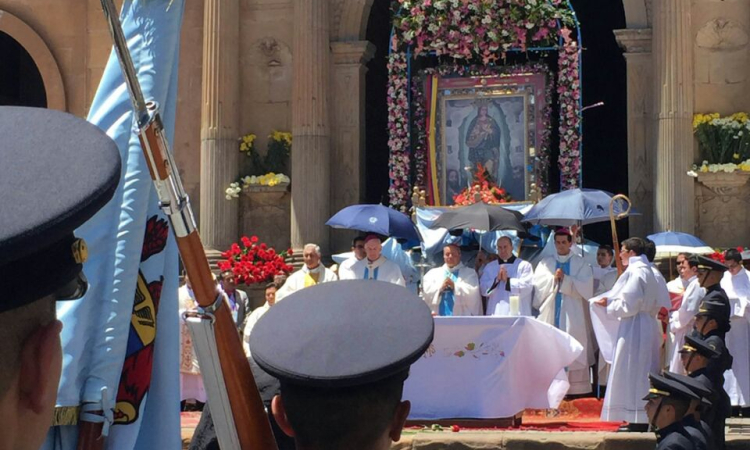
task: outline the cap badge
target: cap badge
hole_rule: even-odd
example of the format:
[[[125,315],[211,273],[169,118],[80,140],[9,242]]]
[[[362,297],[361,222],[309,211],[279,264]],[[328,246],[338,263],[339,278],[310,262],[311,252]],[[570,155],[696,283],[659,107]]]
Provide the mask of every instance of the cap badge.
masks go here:
[[[88,256],[88,252],[86,243],[84,239],[78,238],[73,242],[71,249],[72,253],[74,259],[77,264],[83,264],[87,260]]]

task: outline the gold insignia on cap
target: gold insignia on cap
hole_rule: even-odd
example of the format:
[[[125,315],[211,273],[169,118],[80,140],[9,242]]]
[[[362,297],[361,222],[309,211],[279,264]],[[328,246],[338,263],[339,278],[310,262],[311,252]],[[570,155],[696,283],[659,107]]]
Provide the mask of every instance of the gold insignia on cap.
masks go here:
[[[73,242],[71,249],[72,253],[74,259],[77,264],[83,264],[87,260],[88,256],[88,252],[86,243],[84,239],[78,238]]]
[[[682,348],[682,350],[686,351],[687,352],[695,352],[696,350],[697,349],[688,344],[684,344]]]
[[[663,396],[671,396],[671,394],[669,392],[657,389],[652,387],[649,391],[649,393],[658,395]]]

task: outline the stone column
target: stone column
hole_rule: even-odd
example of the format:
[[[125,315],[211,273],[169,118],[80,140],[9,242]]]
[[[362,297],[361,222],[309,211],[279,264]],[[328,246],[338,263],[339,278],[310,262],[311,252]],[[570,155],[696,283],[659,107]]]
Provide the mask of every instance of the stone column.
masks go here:
[[[292,115],[292,131],[294,140],[291,161],[292,168],[291,233],[291,244],[294,249],[301,249],[305,243],[312,242],[319,245],[325,255],[329,252],[329,228],[324,225],[330,214],[330,166],[331,162],[328,99],[330,53],[328,0],[294,0],[294,11]]]
[[[691,31],[691,2],[683,0],[661,0],[654,3],[655,12],[653,30],[655,88],[654,97],[657,115],[656,143],[655,204],[654,231],[671,230],[694,233],[694,180],[686,175],[692,164],[694,156],[693,147],[692,118],[694,110],[693,37]]]
[[[646,236],[653,230],[655,158],[651,133],[653,113],[653,82],[651,45],[652,41],[651,29],[624,29],[613,31],[617,41],[623,50],[627,68],[627,113],[628,135],[628,196],[642,215],[629,217],[629,235],[634,236]]]
[[[367,41],[332,42],[333,75],[331,97],[332,101],[331,174],[331,214],[346,206],[361,203],[364,194],[365,164],[364,152],[365,148],[365,77],[367,70],[366,64],[374,56],[375,46]],[[335,252],[349,250],[354,233],[343,230],[331,230],[331,250]]]
[[[231,243],[238,239],[238,200],[229,201],[225,199],[225,191],[229,184],[237,179],[239,156],[237,145],[239,114],[239,0],[204,0],[204,37],[202,79],[201,140],[200,196],[200,233],[209,257],[216,256],[216,251],[226,250]]]

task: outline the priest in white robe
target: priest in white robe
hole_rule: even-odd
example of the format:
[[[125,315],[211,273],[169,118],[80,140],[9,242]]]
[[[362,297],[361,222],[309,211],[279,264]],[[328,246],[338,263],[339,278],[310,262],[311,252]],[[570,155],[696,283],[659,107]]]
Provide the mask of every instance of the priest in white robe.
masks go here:
[[[599,245],[596,256],[597,264],[593,266],[594,292],[599,291],[602,280],[606,277],[608,282],[611,281],[613,284],[605,289],[602,287],[601,292],[611,289],[617,277],[606,276],[618,270],[612,266],[614,255],[613,248],[609,245]]]
[[[692,331],[701,300],[706,295],[706,290],[701,287],[697,276],[693,276],[682,296],[682,300],[678,309],[670,313],[669,320],[669,325],[670,341],[667,348],[667,360],[669,363],[669,371],[675,373],[686,374],[679,352],[683,346],[685,336]]]
[[[648,392],[650,387],[648,377],[649,372],[659,373],[662,332],[657,317],[659,309],[659,287],[645,255],[645,240],[638,238],[630,238],[623,242],[620,255],[627,268],[611,290],[600,296],[591,299],[591,306],[597,332],[597,338],[603,355],[612,362],[605,399],[601,415],[603,421],[624,421],[634,426],[628,429],[645,429],[648,422],[644,409],[645,403],[642,399]]]
[[[243,346],[246,356],[250,357],[250,336],[254,327],[263,315],[268,312],[268,310],[276,304],[276,294],[279,287],[274,283],[269,283],[265,288],[264,294],[265,302],[263,305],[253,310],[246,320],[243,332]]]
[[[585,394],[591,392],[590,368],[595,362],[594,356],[596,343],[593,337],[587,300],[593,296],[593,272],[591,266],[571,252],[572,236],[568,230],[558,230],[554,235],[556,254],[540,261],[534,275],[534,283],[533,306],[540,311],[538,319],[548,323],[568,333],[583,345],[585,351],[567,368],[570,387],[568,394],[572,395]]]
[[[291,294],[307,287],[322,283],[337,281],[338,278],[334,272],[324,266],[321,262],[321,254],[320,247],[315,244],[306,244],[303,249],[303,256],[304,264],[302,268],[288,277],[284,284],[276,294],[276,301],[279,301]]]
[[[517,314],[524,316],[532,316],[533,269],[530,263],[513,255],[512,250],[513,248],[511,238],[504,236],[497,240],[498,259],[487,264],[480,279],[481,292],[488,297],[486,315],[507,316],[511,314],[510,296],[519,296],[519,302]]]
[[[456,244],[450,244],[443,248],[444,265],[430,270],[424,277],[422,296],[434,315],[445,316],[482,316],[482,301],[479,292],[479,284],[476,272],[472,269],[465,266],[461,263],[461,250]]]
[[[730,397],[732,406],[745,408],[750,407],[750,272],[742,267],[742,257],[739,251],[731,249],[725,252],[725,264],[728,269],[724,274],[720,284],[725,291],[730,301],[731,309],[731,329],[726,335],[725,340],[727,349],[733,357],[732,369],[725,373],[724,389]]]
[[[678,273],[678,277],[668,282],[667,287],[671,297],[674,299],[675,297],[680,296],[684,293],[693,277],[697,275],[697,270],[689,266],[688,259],[690,255],[686,253],[679,253],[676,259],[676,266]]]
[[[357,262],[365,258],[366,254],[364,250],[364,236],[358,235],[353,240],[351,249],[353,256],[343,261],[339,266],[338,270],[339,274],[343,271],[343,272],[350,271],[352,266]]]
[[[372,234],[365,237],[364,249],[366,254],[366,257],[352,265],[350,269],[340,270],[339,277],[341,280],[354,279],[369,279],[388,282],[402,286],[405,286],[405,280],[398,265],[382,256],[382,243],[377,235]]]
[[[645,254],[651,270],[659,287],[658,292],[659,294],[657,299],[657,303],[660,308],[664,308],[665,312],[671,310],[671,302],[666,280],[654,263],[656,255],[656,245],[651,239],[644,239],[646,243]]]

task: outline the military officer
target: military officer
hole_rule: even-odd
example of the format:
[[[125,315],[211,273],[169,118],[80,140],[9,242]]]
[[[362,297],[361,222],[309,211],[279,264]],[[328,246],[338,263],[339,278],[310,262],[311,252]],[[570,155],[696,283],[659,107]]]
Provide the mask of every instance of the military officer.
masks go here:
[[[720,352],[698,333],[694,333],[686,336],[684,345],[680,352],[687,374],[711,392],[709,398],[712,405],[701,412],[701,417],[711,428],[714,439],[714,449],[724,449],[724,426],[726,418],[731,410],[729,401],[720,378],[710,371],[711,362],[720,359]]]
[[[85,121],[66,113],[45,109],[17,107],[0,107],[0,199],[0,353],[3,363],[0,370],[0,415],[3,419],[3,432],[0,436],[0,449],[35,450],[41,446],[52,421],[62,363],[60,336],[62,325],[56,318],[55,301],[79,299],[86,292],[88,285],[82,270],[87,254],[85,242],[75,236],[74,231],[107,203],[114,193],[120,178],[121,162],[116,145],[104,132]]]
[[[419,359],[432,341],[434,325],[430,309],[420,298],[403,287],[388,283],[379,283],[376,290],[369,280],[347,280],[316,285],[292,294],[266,313],[256,325],[250,345],[252,356],[259,366],[280,381],[280,393],[271,403],[272,412],[281,429],[293,437],[299,450],[389,449],[392,441],[398,441],[410,408],[410,403],[401,399],[404,382],[408,376],[410,365]]]
[[[662,375],[667,379],[678,382],[696,394],[700,398],[691,400],[690,405],[683,420],[683,424],[690,434],[693,439],[697,449],[714,450],[714,438],[710,427],[702,418],[702,412],[706,409],[711,407],[710,398],[712,394],[712,390],[703,385],[700,381],[685,375],[669,372],[664,372]]]
[[[692,391],[677,382],[652,373],[648,375],[651,386],[648,394],[642,399],[647,401],[645,408],[650,424],[656,431],[657,442],[656,450],[693,450],[697,448],[689,432],[685,427],[682,420],[688,410],[691,401],[698,398]]]

